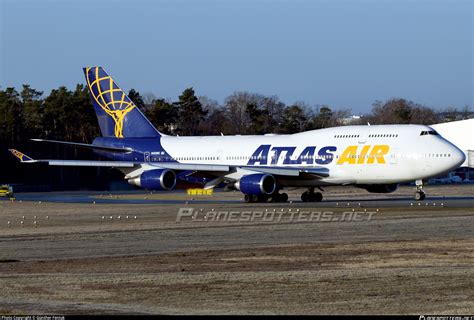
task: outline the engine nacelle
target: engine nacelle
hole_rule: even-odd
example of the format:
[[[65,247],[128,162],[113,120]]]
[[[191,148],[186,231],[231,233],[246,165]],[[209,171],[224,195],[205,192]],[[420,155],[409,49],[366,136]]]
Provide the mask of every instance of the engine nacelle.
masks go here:
[[[256,195],[269,195],[273,193],[276,189],[276,180],[272,175],[268,174],[252,174],[244,176],[238,181],[234,184],[235,188],[239,190],[245,194]]]
[[[369,192],[374,193],[389,193],[393,192],[398,188],[398,184],[383,184],[379,185],[368,185],[360,186],[365,189]]]
[[[167,169],[156,169],[143,172],[139,177],[132,179],[127,180],[129,183],[149,190],[169,190],[174,188],[176,184],[176,175],[174,171]]]

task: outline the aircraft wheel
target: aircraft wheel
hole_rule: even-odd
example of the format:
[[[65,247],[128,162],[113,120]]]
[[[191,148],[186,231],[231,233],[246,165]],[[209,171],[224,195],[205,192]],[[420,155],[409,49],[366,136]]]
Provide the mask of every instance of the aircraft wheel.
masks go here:
[[[271,202],[276,203],[281,201],[280,198],[280,194],[278,193],[274,193],[271,197]]]
[[[303,202],[308,202],[309,200],[309,193],[305,192],[303,194],[302,192],[301,199]]]
[[[259,196],[255,195],[253,195],[245,194],[244,198],[245,202],[250,203],[262,202],[261,201],[261,200]]]
[[[287,193],[283,193],[281,194],[280,195],[280,202],[287,202],[288,200],[288,195]]]
[[[312,201],[315,202],[321,202],[323,198],[323,197],[322,193],[318,192],[317,192],[313,194],[312,197]]]
[[[422,191],[417,191],[415,194],[415,199],[418,201],[422,201],[424,200],[426,196],[424,192]]]
[[[322,193],[318,192],[315,193],[311,192],[304,192],[301,196],[301,200],[304,202],[318,202],[322,201],[323,197]]]
[[[275,203],[282,202],[287,202],[288,198],[288,195],[285,193],[276,193],[271,196],[271,201]]]

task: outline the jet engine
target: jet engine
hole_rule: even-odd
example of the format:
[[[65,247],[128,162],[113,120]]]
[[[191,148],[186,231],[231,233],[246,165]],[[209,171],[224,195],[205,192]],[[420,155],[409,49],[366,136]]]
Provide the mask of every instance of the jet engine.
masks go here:
[[[252,195],[269,195],[274,193],[276,189],[276,180],[272,175],[268,174],[252,174],[244,176],[238,181],[234,184],[235,188],[241,191],[242,193]]]
[[[156,169],[143,172],[139,177],[132,179],[127,180],[129,183],[149,190],[169,190],[174,188],[176,184],[176,175],[174,171],[167,169]]]
[[[369,185],[359,186],[365,189],[369,192],[374,193],[389,193],[393,192],[398,188],[398,184],[382,184],[378,185]]]

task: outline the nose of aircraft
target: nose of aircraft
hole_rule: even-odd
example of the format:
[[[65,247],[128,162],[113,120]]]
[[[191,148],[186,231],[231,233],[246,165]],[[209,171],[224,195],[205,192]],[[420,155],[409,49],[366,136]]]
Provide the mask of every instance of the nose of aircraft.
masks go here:
[[[455,166],[455,168],[457,168],[463,164],[466,159],[466,156],[464,152],[458,148],[456,146],[452,145],[452,153],[451,151],[452,156],[453,166]]]
[[[446,157],[434,158],[435,160],[433,167],[431,167],[432,176],[440,175],[456,169],[462,165],[466,158],[465,154],[460,149],[450,142],[446,140],[442,140],[439,151],[443,150],[441,154],[446,154],[446,152],[449,152],[449,156],[447,159]]]

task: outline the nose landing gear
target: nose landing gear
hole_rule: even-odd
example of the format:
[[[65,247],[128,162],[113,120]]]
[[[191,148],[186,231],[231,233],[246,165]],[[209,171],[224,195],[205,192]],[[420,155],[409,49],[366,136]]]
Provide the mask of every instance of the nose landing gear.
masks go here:
[[[416,180],[415,183],[416,185],[415,200],[419,201],[423,201],[425,199],[426,195],[424,191],[423,190],[423,181],[421,180]]]

